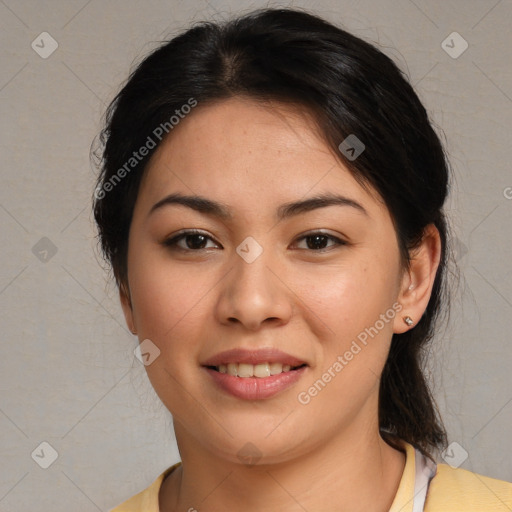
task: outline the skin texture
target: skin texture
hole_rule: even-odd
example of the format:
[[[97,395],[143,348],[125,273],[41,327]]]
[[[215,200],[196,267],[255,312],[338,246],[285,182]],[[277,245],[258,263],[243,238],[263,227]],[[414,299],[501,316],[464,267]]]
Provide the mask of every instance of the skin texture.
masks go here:
[[[387,511],[393,500],[404,468],[405,456],[382,441],[378,428],[378,382],[388,353],[392,334],[410,329],[402,319],[406,314],[417,322],[427,306],[439,260],[440,236],[434,226],[428,229],[422,245],[414,254],[410,271],[401,269],[396,235],[387,208],[375,192],[367,193],[316,133],[307,114],[281,104],[265,105],[241,97],[199,106],[172,131],[152,157],[137,198],[129,237],[127,293],[120,293],[127,324],[141,340],[150,339],[162,352],[146,369],[153,387],[172,415],[183,465],[165,480],[160,493],[161,511],[198,509],[205,512],[240,508],[247,512],[267,510],[298,511]],[[238,399],[218,389],[200,363],[227,349],[276,347],[308,363],[307,369],[297,384],[269,399],[254,401]],[[296,398],[326,372],[365,328],[375,325],[378,318],[399,303],[402,308],[306,406]],[[329,206],[277,221],[274,213],[281,204],[307,198],[324,192],[342,194],[362,204],[368,215],[350,206]],[[149,213],[153,205],[169,194],[201,195],[224,204],[232,213],[232,219],[219,219],[181,205],[168,205]],[[187,249],[186,238],[179,241],[182,251],[162,243],[184,228],[202,230],[208,237],[202,250]],[[235,250],[250,235],[264,248],[262,254],[249,264]],[[343,246],[327,238],[324,252],[309,248],[305,235],[318,230],[347,242]],[[258,450],[256,465],[245,465],[237,456],[250,441]]]

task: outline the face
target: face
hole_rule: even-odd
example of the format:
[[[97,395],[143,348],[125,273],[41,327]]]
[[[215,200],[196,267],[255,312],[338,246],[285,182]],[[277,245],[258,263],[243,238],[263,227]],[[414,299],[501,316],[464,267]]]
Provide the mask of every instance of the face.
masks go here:
[[[128,276],[131,304],[122,297],[127,323],[135,328],[141,341],[146,339],[161,352],[146,368],[153,387],[174,418],[176,432],[209,453],[235,462],[253,444],[259,457],[268,462],[285,461],[343,436],[357,441],[363,432],[378,429],[378,381],[399,319],[397,302],[402,278],[396,234],[387,208],[372,190],[365,191],[312,128],[312,121],[297,111],[275,104],[271,110],[248,99],[234,98],[197,108],[176,126],[151,159],[139,191],[129,235]],[[185,204],[184,196],[206,199]]]

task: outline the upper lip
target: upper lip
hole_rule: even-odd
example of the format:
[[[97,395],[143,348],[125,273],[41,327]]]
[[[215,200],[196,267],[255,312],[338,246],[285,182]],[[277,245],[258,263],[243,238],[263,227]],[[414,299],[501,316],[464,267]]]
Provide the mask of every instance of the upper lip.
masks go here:
[[[202,363],[203,366],[218,366],[222,364],[237,363],[242,363],[255,365],[265,363],[279,363],[293,367],[304,365],[306,362],[286,353],[274,348],[264,348],[255,350],[251,350],[240,348],[233,349],[221,352],[213,356]]]

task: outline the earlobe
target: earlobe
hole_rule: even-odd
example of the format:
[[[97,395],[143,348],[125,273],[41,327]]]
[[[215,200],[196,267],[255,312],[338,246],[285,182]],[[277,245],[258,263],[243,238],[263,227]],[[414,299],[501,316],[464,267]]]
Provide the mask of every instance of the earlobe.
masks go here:
[[[412,327],[421,319],[428,305],[440,260],[441,254],[441,241],[439,233],[435,225],[431,224],[425,228],[423,238],[421,244],[412,252],[408,271],[404,273],[402,280],[401,290],[397,300],[402,306],[401,315],[395,319],[394,328],[394,333],[402,333],[408,330]]]
[[[134,318],[132,306],[129,289],[123,283],[119,287],[119,295],[121,304],[127,325],[133,335],[137,334]]]

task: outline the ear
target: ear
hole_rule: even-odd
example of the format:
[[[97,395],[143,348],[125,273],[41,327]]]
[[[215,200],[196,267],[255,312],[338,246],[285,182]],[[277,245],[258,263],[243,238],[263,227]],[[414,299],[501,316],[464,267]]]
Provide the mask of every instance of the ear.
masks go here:
[[[119,286],[119,292],[120,300],[123,311],[127,325],[132,334],[137,334],[136,329],[133,312],[131,301],[130,294],[128,286],[123,283]]]
[[[401,304],[403,308],[394,320],[394,333],[402,333],[412,328],[419,322],[427,307],[429,301],[440,260],[441,252],[441,241],[438,229],[433,224],[429,224],[425,229],[422,241],[419,247],[412,251],[409,271],[404,272],[397,301]],[[410,326],[405,323],[404,317],[411,317],[413,322]]]

